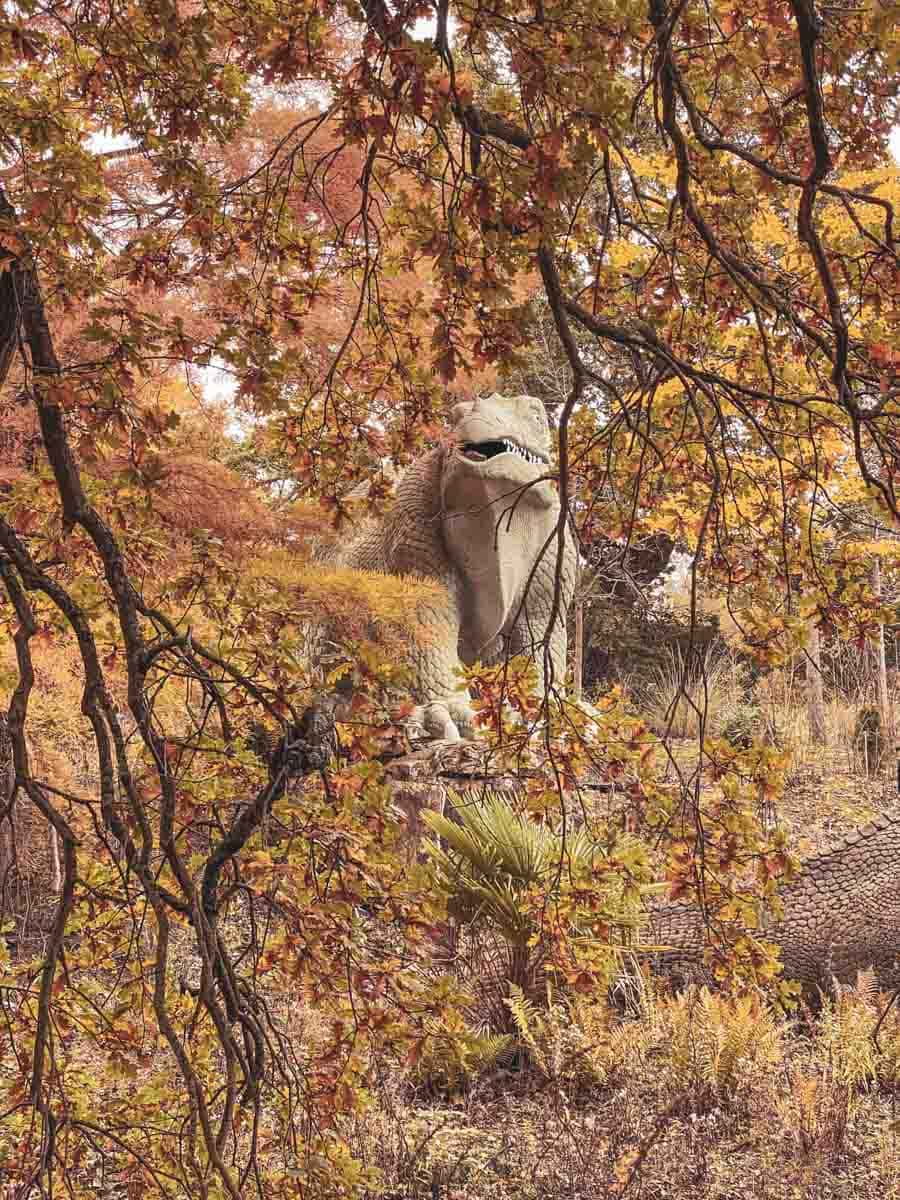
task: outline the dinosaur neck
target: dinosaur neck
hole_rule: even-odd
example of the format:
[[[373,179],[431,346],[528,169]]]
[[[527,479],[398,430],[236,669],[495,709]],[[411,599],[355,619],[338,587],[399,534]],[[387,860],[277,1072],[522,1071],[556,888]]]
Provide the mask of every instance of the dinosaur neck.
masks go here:
[[[467,645],[462,648],[466,660],[474,661],[502,634],[511,615],[515,615],[535,563],[556,526],[558,511],[529,500],[528,489],[468,477],[457,471],[446,480],[443,492],[442,528],[448,553],[465,582]]]

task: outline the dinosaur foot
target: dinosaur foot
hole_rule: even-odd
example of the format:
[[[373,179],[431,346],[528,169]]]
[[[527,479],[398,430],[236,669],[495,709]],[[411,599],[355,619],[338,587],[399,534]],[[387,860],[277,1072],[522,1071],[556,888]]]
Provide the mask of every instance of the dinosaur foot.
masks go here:
[[[429,739],[448,741],[472,740],[477,736],[474,727],[474,714],[468,704],[457,699],[450,699],[445,701],[436,701],[415,707],[410,715],[410,723],[413,728],[420,727]]]

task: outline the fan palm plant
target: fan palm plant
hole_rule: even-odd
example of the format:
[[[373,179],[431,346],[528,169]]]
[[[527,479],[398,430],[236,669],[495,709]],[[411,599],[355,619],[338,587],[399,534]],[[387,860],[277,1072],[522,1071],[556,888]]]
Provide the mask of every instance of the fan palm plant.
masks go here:
[[[515,811],[505,799],[496,795],[477,805],[468,804],[456,810],[459,824],[433,812],[424,817],[438,839],[425,845],[437,886],[447,895],[450,914],[472,935],[472,952],[477,961],[471,975],[489,1026],[506,1030],[512,1026],[505,1001],[514,987],[527,996],[540,996],[544,990],[542,978],[553,938],[544,936],[551,927],[558,944],[561,931],[573,948],[576,943],[601,948],[610,944],[592,935],[598,923],[623,929],[640,923],[639,903],[625,899],[625,884],[620,861],[607,867],[608,854],[584,829],[567,832],[565,836]],[[630,895],[637,897],[645,888],[631,886]],[[563,921],[550,918],[564,912]]]

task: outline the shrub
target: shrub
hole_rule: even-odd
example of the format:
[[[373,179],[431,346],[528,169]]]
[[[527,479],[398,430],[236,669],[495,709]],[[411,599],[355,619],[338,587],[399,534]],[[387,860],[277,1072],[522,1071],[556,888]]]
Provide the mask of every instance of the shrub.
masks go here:
[[[545,1078],[558,1084],[604,1082],[608,1074],[602,1053],[608,1029],[598,1029],[583,1018],[590,1011],[584,1006],[554,998],[549,984],[546,1005],[543,1009],[527,998],[519,987],[512,985],[506,1003],[514,1021],[520,1044],[532,1066]]]
[[[512,1046],[513,1040],[510,1035],[479,1034],[468,1028],[459,1014],[451,1013],[445,1015],[438,1027],[430,1031],[418,1045],[410,1060],[410,1079],[415,1085],[433,1093],[449,1095],[465,1090],[472,1081],[495,1064]]]
[[[736,706],[723,724],[720,736],[737,749],[748,749],[760,736],[762,728],[762,714],[756,704],[742,703]]]

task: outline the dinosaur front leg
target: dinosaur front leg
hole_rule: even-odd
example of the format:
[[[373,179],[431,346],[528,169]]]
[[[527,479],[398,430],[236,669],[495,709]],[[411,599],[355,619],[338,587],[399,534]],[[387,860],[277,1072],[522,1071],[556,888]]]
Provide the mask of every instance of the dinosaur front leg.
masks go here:
[[[412,719],[422,725],[431,737],[452,740],[475,738],[474,716],[468,691],[459,689],[458,677],[460,616],[453,597],[447,608],[430,607],[422,617],[425,634],[411,655],[413,697],[418,702],[412,714]]]

